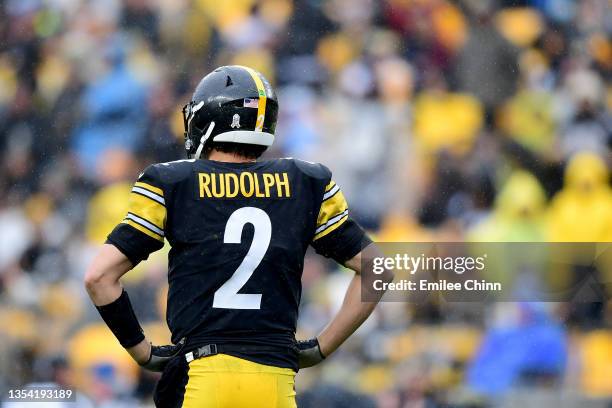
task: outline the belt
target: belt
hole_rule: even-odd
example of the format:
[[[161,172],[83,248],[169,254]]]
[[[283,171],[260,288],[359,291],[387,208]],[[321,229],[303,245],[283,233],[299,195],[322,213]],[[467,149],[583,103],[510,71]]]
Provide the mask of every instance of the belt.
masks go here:
[[[287,347],[274,346],[252,345],[224,344],[208,344],[198,348],[185,354],[184,357],[188,363],[197,359],[214,355],[221,353],[228,353],[237,352],[246,353],[254,351],[255,352],[273,352],[286,351]]]
[[[196,359],[209,356],[218,354],[218,349],[216,344],[211,344],[200,347],[193,351],[186,353],[185,356],[186,360],[188,363]]]

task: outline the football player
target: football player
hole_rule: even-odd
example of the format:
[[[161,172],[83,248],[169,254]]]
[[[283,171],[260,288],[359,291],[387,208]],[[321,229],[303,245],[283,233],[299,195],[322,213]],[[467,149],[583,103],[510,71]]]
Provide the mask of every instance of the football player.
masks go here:
[[[204,77],[196,88],[191,101],[183,110],[185,130],[185,146],[189,159],[149,166],[139,177],[132,188],[127,216],[111,233],[86,273],[85,285],[101,316],[120,343],[142,367],[163,372],[154,396],[156,405],[162,407],[295,407],[294,377],[297,370],[317,364],[333,353],[361,324],[371,313],[376,303],[361,302],[361,252],[372,243],[360,226],[351,219],[345,197],[326,166],[294,159],[257,160],[273,142],[279,102],[268,81],[258,72],[244,66],[224,66]],[[317,338],[298,342],[295,338],[304,257],[309,244],[318,252],[357,272],[350,283],[341,309]],[[167,321],[174,345],[152,346],[146,338],[120,281],[120,277],[164,245],[164,239],[170,243],[168,282]]]

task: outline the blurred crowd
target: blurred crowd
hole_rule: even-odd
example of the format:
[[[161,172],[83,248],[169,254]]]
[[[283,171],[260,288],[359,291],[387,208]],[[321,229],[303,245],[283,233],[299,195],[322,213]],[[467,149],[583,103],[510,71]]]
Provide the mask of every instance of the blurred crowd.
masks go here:
[[[0,0],[0,387],[0,391],[30,382],[52,381],[79,389],[84,406],[135,406],[149,403],[156,376],[140,371],[112,337],[88,301],[81,282],[88,261],[109,232],[124,216],[131,183],[147,164],[184,158],[181,110],[200,78],[219,65],[246,64],[262,72],[277,89],[281,106],[276,142],[267,157],[289,156],[325,163],[348,198],[353,216],[380,241],[504,241],[612,242],[612,192],[609,178],[612,159],[612,41],[612,10],[604,0]],[[540,406],[558,405],[559,397],[570,406],[612,399],[612,302],[585,304],[427,304],[385,303],[339,353],[320,367],[298,374],[297,383],[301,407],[416,407],[526,405],[536,397]],[[350,276],[329,261],[307,254],[299,337],[314,335],[338,307]],[[169,341],[164,321],[167,248],[126,276],[125,283],[147,334],[157,342]]]

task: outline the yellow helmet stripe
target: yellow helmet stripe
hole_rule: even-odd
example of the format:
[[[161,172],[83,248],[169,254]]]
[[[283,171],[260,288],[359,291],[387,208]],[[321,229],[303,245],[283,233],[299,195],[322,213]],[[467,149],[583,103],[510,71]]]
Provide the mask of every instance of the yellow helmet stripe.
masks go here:
[[[262,132],[265,118],[267,97],[265,88],[263,82],[260,77],[258,73],[254,70],[245,66],[241,66],[250,74],[254,81],[258,91],[258,108],[256,125],[255,130],[257,132]]]

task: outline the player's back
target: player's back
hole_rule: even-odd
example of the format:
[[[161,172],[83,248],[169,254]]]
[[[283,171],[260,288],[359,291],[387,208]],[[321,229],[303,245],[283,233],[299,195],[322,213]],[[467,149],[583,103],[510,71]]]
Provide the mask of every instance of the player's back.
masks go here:
[[[329,170],[321,165],[290,159],[277,159],[257,162],[234,163],[205,160],[184,160],[150,166],[140,177],[134,188],[148,197],[142,201],[151,209],[131,212],[128,216],[130,225],[142,228],[159,226],[164,216],[163,228],[148,229],[149,237],[161,240],[165,237],[171,245],[168,276],[169,286],[167,318],[174,343],[186,337],[188,348],[212,343],[252,345],[253,350],[233,354],[267,364],[286,367],[295,367],[294,335],[301,292],[301,277],[305,251],[317,233],[319,215],[326,190],[330,191],[333,184]],[[338,193],[341,202],[327,201],[342,213],[336,221],[343,221],[346,217],[344,198]],[[268,353],[266,348],[278,348],[280,352]],[[158,199],[158,205],[152,202],[151,197]]]
[[[313,237],[322,194],[330,176],[323,169],[310,166],[311,174],[305,174],[294,160],[281,159],[250,163],[230,163],[201,160],[192,163],[161,165],[159,170],[163,181],[165,169],[174,187],[168,209],[167,238],[172,246],[169,268],[168,322],[176,341],[186,335],[188,343],[235,343],[286,348],[293,344],[301,287],[300,283],[305,251]],[[279,364],[284,362],[262,361]]]

